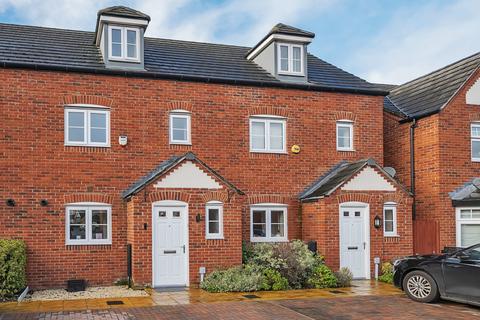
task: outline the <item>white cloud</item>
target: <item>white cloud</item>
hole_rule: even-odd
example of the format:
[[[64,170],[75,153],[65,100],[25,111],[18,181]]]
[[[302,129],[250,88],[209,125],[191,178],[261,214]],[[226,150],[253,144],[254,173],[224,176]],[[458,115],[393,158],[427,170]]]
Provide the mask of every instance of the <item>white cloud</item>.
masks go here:
[[[430,72],[476,52],[480,51],[480,20],[478,16],[480,9],[480,1],[474,0],[462,0],[441,5],[437,2],[432,2],[422,7],[418,7],[415,12],[404,10],[394,13],[391,20],[376,36],[365,42],[365,46],[352,55],[348,62],[350,69],[372,82],[396,83],[403,83]]]
[[[267,0],[232,0],[213,5],[205,2],[193,0],[133,0],[121,3],[151,15],[152,20],[147,30],[147,35],[167,38],[200,41],[210,41],[248,45],[252,45],[262,37],[276,22],[297,23],[323,11],[336,0],[303,0],[289,1]],[[119,1],[107,0],[0,0],[0,14],[8,9],[12,10],[20,21],[30,24],[55,27],[93,30],[95,26],[96,12],[101,8],[113,5],[118,5]]]

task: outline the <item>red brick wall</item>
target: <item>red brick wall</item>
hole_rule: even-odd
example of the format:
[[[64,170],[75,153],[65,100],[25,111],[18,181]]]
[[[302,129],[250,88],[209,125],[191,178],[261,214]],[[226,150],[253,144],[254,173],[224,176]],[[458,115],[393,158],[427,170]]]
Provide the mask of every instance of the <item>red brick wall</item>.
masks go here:
[[[418,219],[432,220],[439,221],[440,227],[440,250],[445,246],[456,246],[456,237],[455,210],[452,206],[448,193],[458,188],[475,177],[480,177],[480,163],[471,162],[470,129],[471,122],[480,120],[480,107],[466,104],[465,94],[473,84],[480,76],[478,70],[441,112],[418,121],[418,126],[415,130],[415,154],[417,215]],[[409,166],[405,165],[410,157],[409,152],[404,146],[397,150],[396,145],[406,145],[409,138],[408,131],[409,123],[400,125],[394,121],[393,116],[385,113],[384,119],[385,129],[385,165],[396,167],[401,181],[408,181]]]
[[[304,220],[305,236],[305,240],[317,240],[318,252],[325,257],[325,261],[332,269],[337,270],[340,266],[339,245],[340,241],[339,228],[339,205],[346,202],[361,202],[369,205],[370,214],[369,218],[370,232],[370,256],[372,277],[374,270],[374,257],[380,257],[382,262],[390,261],[396,258],[413,254],[413,243],[411,205],[412,201],[410,196],[404,192],[399,190],[395,192],[383,192],[373,191],[358,192],[336,190],[330,197],[313,202],[308,202],[303,204],[302,216]],[[383,207],[386,202],[393,202],[397,203],[397,229],[398,237],[383,237],[383,228],[376,229],[373,224],[373,220],[377,215],[383,219]]]
[[[5,172],[0,177],[0,199],[14,198],[18,205],[12,208],[0,203],[0,237],[24,238],[28,246],[28,282],[32,287],[63,286],[65,280],[75,277],[87,278],[92,284],[107,284],[126,275],[126,239],[137,238],[135,227],[127,226],[127,204],[121,200],[120,193],[132,183],[170,156],[191,150],[210,166],[247,194],[249,198],[267,195],[292,199],[308,185],[341,159],[353,160],[372,156],[379,164],[383,162],[383,134],[382,97],[273,88],[266,88],[94,75],[12,69],[0,69],[0,103],[3,117],[0,129],[0,163]],[[111,246],[99,247],[95,246],[70,248],[65,246],[65,196],[79,193],[98,193],[112,198],[113,242]],[[111,148],[64,147],[64,103],[100,103],[111,108]],[[287,116],[287,151],[294,144],[300,145],[302,151],[296,155],[290,153],[279,155],[250,153],[248,129],[249,114],[272,113]],[[179,108],[192,110],[192,146],[170,146],[168,142],[168,111]],[[337,152],[335,148],[335,120],[346,117],[355,119],[355,152]],[[301,234],[298,212],[293,205],[289,212],[289,238],[299,238]],[[128,135],[129,144],[123,148],[117,144],[118,135]],[[46,198],[50,204],[41,208],[39,201]]]

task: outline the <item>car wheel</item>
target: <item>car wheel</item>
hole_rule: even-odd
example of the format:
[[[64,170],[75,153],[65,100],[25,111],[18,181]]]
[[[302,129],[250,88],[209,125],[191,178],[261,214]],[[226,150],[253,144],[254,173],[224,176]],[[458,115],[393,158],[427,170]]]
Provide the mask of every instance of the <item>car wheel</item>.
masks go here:
[[[420,302],[426,303],[430,303],[438,300],[439,295],[437,286],[435,281],[430,275],[425,272],[416,270],[411,272],[406,275],[403,281],[403,288],[407,295],[413,300]]]

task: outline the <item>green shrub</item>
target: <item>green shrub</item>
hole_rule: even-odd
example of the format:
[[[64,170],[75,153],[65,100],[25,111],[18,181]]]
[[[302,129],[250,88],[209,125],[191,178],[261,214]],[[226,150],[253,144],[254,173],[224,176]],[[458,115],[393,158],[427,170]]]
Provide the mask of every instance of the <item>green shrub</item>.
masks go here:
[[[280,243],[276,244],[266,243],[257,244],[253,246],[251,254],[246,262],[255,269],[262,272],[267,269],[273,269],[280,273],[281,276],[287,279],[290,287],[295,288],[302,288],[306,282],[315,267],[321,264],[321,258],[314,255],[302,241],[296,240],[288,243]]]
[[[261,289],[263,282],[263,275],[254,269],[247,266],[248,267],[235,267],[225,270],[220,270],[214,271],[206,276],[200,287],[209,292],[240,292],[257,291]]]
[[[288,280],[282,276],[279,272],[273,269],[265,269],[263,273],[263,280],[261,288],[264,290],[271,290],[275,291],[282,290],[287,290],[289,287]]]
[[[18,293],[25,288],[27,283],[26,278],[26,246],[24,242],[20,240],[16,240],[0,239],[0,297],[10,297]]]
[[[337,287],[349,287],[351,286],[351,282],[353,278],[353,273],[346,267],[344,267],[335,273],[335,277],[337,278]]]
[[[381,271],[382,273],[380,277],[379,275],[379,280],[383,282],[392,284],[393,282],[393,266],[391,263],[387,262],[382,264]]]
[[[308,285],[311,287],[319,289],[324,288],[333,288],[337,286],[337,279],[331,269],[328,268],[324,263],[314,268],[313,273],[307,281]]]

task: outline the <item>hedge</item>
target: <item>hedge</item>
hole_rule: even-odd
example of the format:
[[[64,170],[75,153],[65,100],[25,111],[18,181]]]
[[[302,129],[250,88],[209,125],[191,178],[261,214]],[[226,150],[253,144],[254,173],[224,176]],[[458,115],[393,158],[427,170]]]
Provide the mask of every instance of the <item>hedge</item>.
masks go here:
[[[24,242],[20,240],[0,239],[0,298],[11,297],[18,293],[26,287],[27,280],[26,279],[26,246]]]

